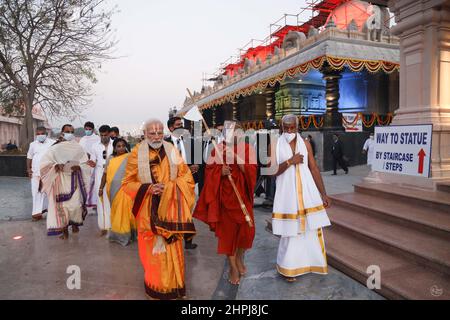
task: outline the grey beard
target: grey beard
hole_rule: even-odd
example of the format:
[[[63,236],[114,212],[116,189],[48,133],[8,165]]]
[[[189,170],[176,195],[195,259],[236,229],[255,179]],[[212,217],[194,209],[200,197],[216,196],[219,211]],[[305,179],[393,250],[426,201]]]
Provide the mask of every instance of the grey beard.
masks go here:
[[[158,149],[161,148],[162,144],[162,140],[161,142],[151,142],[147,139],[146,139],[148,144],[149,144],[150,147],[154,149]]]

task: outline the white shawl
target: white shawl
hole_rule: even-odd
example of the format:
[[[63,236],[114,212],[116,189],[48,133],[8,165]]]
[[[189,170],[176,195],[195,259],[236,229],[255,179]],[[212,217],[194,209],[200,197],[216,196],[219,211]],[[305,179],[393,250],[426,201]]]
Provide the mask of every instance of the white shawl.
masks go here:
[[[330,225],[330,221],[326,213],[321,197],[308,166],[308,152],[305,144],[301,136],[297,133],[296,153],[300,153],[304,156],[302,164],[290,166],[285,172],[276,178],[276,191],[274,201],[272,219],[273,223],[272,225],[274,234],[284,236],[295,236],[308,230],[315,230]],[[289,144],[282,135],[277,141],[276,152],[276,159],[278,165],[294,156],[292,150]]]
[[[153,183],[151,175],[150,167],[149,162],[149,145],[145,141],[140,144],[138,151],[138,176],[141,183]],[[177,177],[178,171],[178,166],[183,160],[177,151],[178,151],[173,145],[167,142],[163,141],[163,146],[170,165],[170,180],[174,181]]]

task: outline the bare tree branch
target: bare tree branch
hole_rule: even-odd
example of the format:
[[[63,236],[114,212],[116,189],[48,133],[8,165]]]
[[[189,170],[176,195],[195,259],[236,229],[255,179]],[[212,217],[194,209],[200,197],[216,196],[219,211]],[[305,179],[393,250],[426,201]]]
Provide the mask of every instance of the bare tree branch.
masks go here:
[[[79,116],[89,103],[91,95],[91,85],[97,81],[95,75],[104,60],[111,59],[116,42],[111,26],[111,20],[116,8],[110,8],[105,0],[0,0],[0,105],[12,104],[17,105],[19,101],[25,108],[26,127],[32,124],[31,110],[35,104],[39,103],[47,114],[53,118]],[[32,129],[28,128],[27,140],[32,139]]]

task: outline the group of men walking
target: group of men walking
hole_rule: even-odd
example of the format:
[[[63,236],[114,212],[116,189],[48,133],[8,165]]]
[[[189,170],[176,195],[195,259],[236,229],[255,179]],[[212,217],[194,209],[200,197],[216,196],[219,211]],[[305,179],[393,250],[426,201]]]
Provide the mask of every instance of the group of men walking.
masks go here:
[[[28,155],[33,194],[33,217],[36,221],[43,216],[48,198],[47,227],[49,235],[60,234],[64,240],[69,236],[69,225],[76,234],[85,219],[88,206],[96,206],[100,233],[125,246],[136,238],[144,271],[145,290],[149,297],[157,299],[176,299],[186,296],[184,250],[198,247],[192,240],[196,233],[193,217],[207,224],[218,240],[217,253],[226,255],[230,264],[229,282],[235,286],[246,273],[245,252],[252,247],[255,234],[253,204],[256,181],[258,173],[257,151],[247,140],[239,124],[216,126],[216,135],[207,135],[202,144],[201,161],[195,162],[193,140],[186,136],[182,119],[175,116],[166,123],[171,135],[165,137],[163,123],[155,118],[144,123],[144,139],[131,150],[127,142],[106,125],[100,127],[97,136],[93,122],[85,123],[85,135],[79,142],[75,142],[73,125],[65,125],[57,142],[48,138],[43,127],[36,130],[36,141],[31,144]],[[277,257],[277,271],[289,281],[295,281],[296,277],[310,272],[327,274],[326,254],[322,228],[331,224],[325,212],[330,203],[309,142],[300,136],[298,118],[293,114],[282,118],[282,132],[272,143],[269,166],[275,168],[272,173],[276,178],[276,190],[272,214],[273,233],[281,237]],[[197,183],[199,192],[196,202],[195,187]]]

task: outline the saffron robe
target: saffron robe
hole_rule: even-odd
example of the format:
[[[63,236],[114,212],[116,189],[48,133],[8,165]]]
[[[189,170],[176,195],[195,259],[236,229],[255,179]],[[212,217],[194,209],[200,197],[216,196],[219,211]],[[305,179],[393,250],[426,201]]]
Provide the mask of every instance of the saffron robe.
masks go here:
[[[234,181],[247,210],[253,222],[254,220],[253,210],[254,190],[256,184],[257,170],[257,165],[255,151],[253,147],[246,143],[241,142],[234,146],[234,151],[240,159],[244,160],[245,172],[242,172],[237,163],[236,159],[227,159],[225,148],[226,143],[224,142],[217,146],[217,154],[214,148],[209,158],[205,169],[204,185],[194,212],[193,216],[209,225],[211,231],[214,231],[218,241],[218,254],[225,254],[229,256],[234,256],[237,248],[247,249],[251,249],[255,235],[255,229],[254,224],[251,228],[246,221],[237,197],[227,176],[222,176],[222,171],[223,163],[229,164],[231,170],[231,175]]]
[[[194,235],[195,231],[191,211],[195,202],[195,183],[189,168],[183,161],[178,151],[169,143],[163,141],[163,147],[157,151],[149,147],[145,140],[133,148],[129,156],[125,176],[123,180],[124,191],[134,200],[133,207],[133,214],[135,215],[138,233],[138,243],[140,259],[145,271],[145,290],[150,297],[158,299],[175,299],[186,295],[185,282],[183,239],[185,234]],[[160,195],[152,195],[149,189],[153,183],[165,183],[164,192]]]

